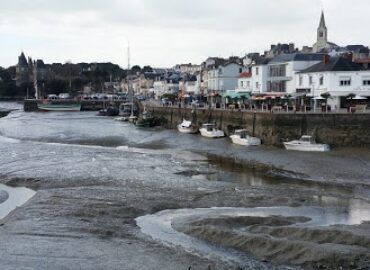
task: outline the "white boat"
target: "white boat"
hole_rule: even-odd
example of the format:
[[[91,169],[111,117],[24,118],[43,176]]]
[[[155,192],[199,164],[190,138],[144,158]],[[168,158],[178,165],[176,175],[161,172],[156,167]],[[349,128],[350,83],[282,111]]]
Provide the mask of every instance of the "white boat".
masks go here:
[[[243,129],[239,130],[235,130],[235,133],[232,135],[230,137],[233,143],[236,144],[246,146],[256,146],[261,145],[261,139],[260,139],[256,137],[249,136],[247,133],[247,130]]]
[[[81,109],[81,104],[79,103],[38,103],[37,106],[39,110],[48,111],[80,111]]]
[[[224,137],[225,135],[223,131],[218,129],[217,128],[215,124],[203,124],[202,126],[199,130],[202,136],[210,138],[215,138]]]
[[[129,121],[129,117],[118,117],[113,120],[123,122],[128,122]]]
[[[284,142],[284,145],[287,150],[303,151],[307,151],[324,152],[330,151],[330,148],[328,144],[324,144],[316,143],[313,137],[308,135],[303,135],[299,140],[295,140],[288,142]]]
[[[184,119],[183,122],[178,125],[178,131],[182,133],[191,134],[193,134],[197,132],[198,131],[197,127],[193,125],[191,121],[188,121]]]

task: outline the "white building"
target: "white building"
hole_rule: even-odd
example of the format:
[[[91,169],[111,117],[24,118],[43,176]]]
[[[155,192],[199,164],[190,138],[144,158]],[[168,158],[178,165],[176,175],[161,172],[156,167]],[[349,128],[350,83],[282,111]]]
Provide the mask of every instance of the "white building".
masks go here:
[[[267,87],[268,69],[268,65],[269,59],[264,59],[261,61],[255,62],[251,69],[252,77],[252,83],[251,81],[252,89],[252,93],[255,94],[261,94],[267,92]]]
[[[331,97],[328,100],[328,105],[330,105],[334,108],[342,108],[344,103],[348,102],[347,97],[350,94],[354,94],[361,97],[370,97],[370,70],[366,70],[360,65],[341,57],[333,58],[326,57],[323,61],[297,74],[296,75],[296,86],[297,92],[305,92],[312,97],[320,97],[321,94],[325,93],[329,93]]]
[[[181,73],[192,74],[192,75],[196,73],[201,71],[201,65],[194,65],[190,63],[188,64],[181,64],[176,66],[175,69],[177,71]]]
[[[243,66],[239,64],[235,63],[229,63],[231,62],[225,64],[214,67],[208,70],[207,79],[207,83],[208,91],[219,92],[223,92],[227,90],[232,90],[238,87],[238,80],[241,73],[245,70]]]
[[[238,80],[238,85],[236,89],[238,91],[250,92],[251,93],[253,89],[252,82],[252,73],[247,71],[242,73],[241,73]]]
[[[267,66],[267,92],[292,94],[296,93],[296,73],[306,69],[322,61],[325,55],[326,54],[300,53],[296,53],[292,54],[282,54],[276,57],[269,62]],[[263,80],[260,81],[262,84]]]

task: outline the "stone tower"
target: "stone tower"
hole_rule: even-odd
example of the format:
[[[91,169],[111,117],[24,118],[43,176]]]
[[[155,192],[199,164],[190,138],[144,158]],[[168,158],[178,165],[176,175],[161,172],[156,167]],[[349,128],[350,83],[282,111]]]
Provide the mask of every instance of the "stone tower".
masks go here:
[[[319,26],[317,30],[317,41],[319,44],[323,44],[323,45],[327,44],[328,40],[328,31],[326,26],[324,12],[322,12],[320,20],[320,22]]]
[[[19,86],[25,83],[29,83],[30,81],[30,76],[29,72],[30,72],[28,63],[26,58],[23,52],[22,52],[20,56],[18,58],[18,63],[16,67],[16,85]]]
[[[324,12],[322,12],[321,15],[319,26],[317,30],[317,41],[313,46],[313,51],[314,53],[323,52],[329,52],[338,48],[339,48],[338,45],[328,41],[328,28],[327,30],[325,19]]]

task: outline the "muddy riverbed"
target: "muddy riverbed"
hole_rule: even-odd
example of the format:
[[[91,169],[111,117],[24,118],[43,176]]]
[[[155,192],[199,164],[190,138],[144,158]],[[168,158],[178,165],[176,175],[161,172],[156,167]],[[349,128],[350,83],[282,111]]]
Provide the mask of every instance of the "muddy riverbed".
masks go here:
[[[263,147],[248,149],[231,145],[227,138],[214,141],[161,129],[148,130],[136,128],[127,123],[120,123],[108,118],[100,118],[91,113],[27,113],[17,111],[0,120],[0,182],[12,187],[25,187],[38,191],[29,201],[0,220],[0,239],[4,245],[0,245],[0,264],[3,269],[190,269],[241,269],[273,269],[350,267],[355,269],[368,267],[368,258],[360,255],[369,251],[370,226],[368,222],[370,189],[370,152],[366,149],[338,149],[326,154],[294,153],[275,148]],[[137,218],[166,211],[212,207],[231,208],[280,207],[327,209],[325,218],[340,221],[324,226],[317,224],[308,228],[294,227],[295,222],[307,220],[304,211],[295,215],[293,221],[280,212],[263,217],[227,217],[223,214],[209,216],[196,214],[175,221],[176,233],[182,232],[212,249],[206,254],[150,235],[137,226]],[[242,256],[242,260],[227,260],[228,254]]]

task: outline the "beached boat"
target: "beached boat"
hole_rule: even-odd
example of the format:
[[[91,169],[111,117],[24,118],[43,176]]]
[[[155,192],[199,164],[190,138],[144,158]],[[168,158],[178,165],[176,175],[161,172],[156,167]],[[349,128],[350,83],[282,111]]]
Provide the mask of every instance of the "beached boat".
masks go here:
[[[155,126],[155,117],[148,111],[144,111],[141,117],[138,118],[135,124],[140,127],[151,127]]]
[[[284,142],[284,145],[287,150],[304,151],[323,152],[330,151],[330,148],[328,144],[324,144],[316,143],[313,137],[308,135],[303,135],[299,140],[295,140],[288,142]]]
[[[215,124],[203,124],[201,128],[199,130],[202,136],[209,138],[215,138],[224,137],[225,135],[223,131],[218,129],[217,128]]]
[[[246,146],[256,146],[261,145],[261,139],[260,139],[256,137],[249,136],[247,133],[247,130],[243,129],[239,129],[241,130],[235,130],[235,133],[232,135],[230,137],[233,143],[236,144]]]
[[[108,108],[100,110],[98,114],[100,116],[118,116],[119,112],[119,109],[113,106],[109,106]]]
[[[0,118],[5,117],[12,111],[10,110],[4,110],[0,109]]]
[[[121,103],[119,107],[119,116],[126,117],[128,117],[132,115],[137,115],[138,113],[138,111],[134,103],[130,102],[125,102],[127,103]]]
[[[178,125],[178,131],[182,133],[191,134],[197,133],[198,129],[194,124],[193,126],[192,122],[184,119],[183,122]]]
[[[79,103],[62,103],[64,102],[52,103],[49,102],[45,103],[38,103],[37,106],[39,110],[46,111],[80,111],[81,109],[81,104]]]

